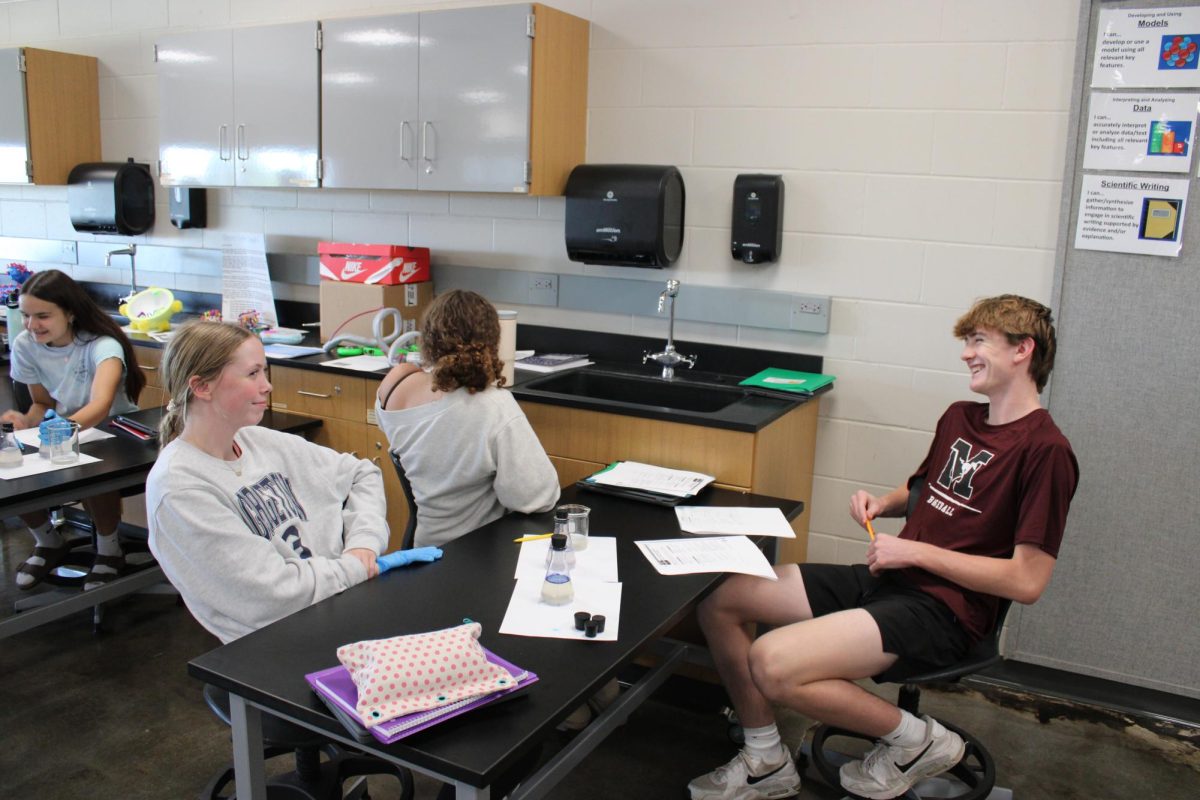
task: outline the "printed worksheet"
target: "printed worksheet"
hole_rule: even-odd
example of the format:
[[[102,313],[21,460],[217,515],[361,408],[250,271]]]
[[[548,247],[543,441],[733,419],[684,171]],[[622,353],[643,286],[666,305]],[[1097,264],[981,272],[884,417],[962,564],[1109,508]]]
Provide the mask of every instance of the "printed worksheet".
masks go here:
[[[777,508],[743,507],[678,506],[675,510],[681,529],[689,533],[727,535],[762,535],[793,539],[795,534],[781,510]]]
[[[763,553],[746,536],[719,536],[702,538],[641,541],[635,542],[650,562],[662,575],[679,575],[718,572],[732,572],[759,576],[773,580],[778,579]]]

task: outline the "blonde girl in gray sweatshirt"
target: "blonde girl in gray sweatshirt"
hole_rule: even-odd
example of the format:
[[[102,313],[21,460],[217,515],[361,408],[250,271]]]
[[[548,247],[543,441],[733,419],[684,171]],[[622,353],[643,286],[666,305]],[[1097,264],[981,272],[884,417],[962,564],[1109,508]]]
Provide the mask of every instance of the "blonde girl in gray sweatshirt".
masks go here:
[[[389,542],[381,471],[368,461],[310,443],[301,437],[257,426],[269,404],[270,388],[262,342],[248,331],[228,323],[198,322],[183,327],[168,344],[161,366],[168,403],[160,428],[161,452],[146,482],[151,550],[197,620],[224,644],[379,574],[376,559]]]

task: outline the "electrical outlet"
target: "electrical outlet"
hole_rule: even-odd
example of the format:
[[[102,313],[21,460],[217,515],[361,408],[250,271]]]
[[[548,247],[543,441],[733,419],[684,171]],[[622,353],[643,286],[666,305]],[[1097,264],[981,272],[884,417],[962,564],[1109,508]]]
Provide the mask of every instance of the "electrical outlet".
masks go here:
[[[823,313],[823,304],[818,301],[800,301],[793,306],[798,313],[810,314],[814,314],[818,315]]]
[[[790,322],[789,326],[791,330],[819,333],[828,333],[829,327],[830,303],[830,297],[814,295],[792,295],[790,307]]]
[[[558,275],[550,273],[529,273],[527,287],[527,302],[532,305],[556,306],[558,302]]]
[[[73,264],[77,263],[77,246],[75,241],[63,241],[61,244],[61,263],[68,264]]]

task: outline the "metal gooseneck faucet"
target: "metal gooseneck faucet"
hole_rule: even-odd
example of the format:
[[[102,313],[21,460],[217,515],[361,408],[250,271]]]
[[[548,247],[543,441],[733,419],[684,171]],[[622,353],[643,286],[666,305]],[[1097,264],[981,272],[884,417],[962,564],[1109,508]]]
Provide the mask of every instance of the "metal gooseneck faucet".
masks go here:
[[[111,267],[111,258],[115,255],[127,255],[130,257],[131,277],[131,288],[128,297],[120,298],[120,302],[125,303],[137,293],[136,280],[136,270],[135,261],[137,246],[133,242],[126,247],[110,251],[105,256],[105,267]]]
[[[652,360],[663,365],[662,380],[673,380],[675,367],[679,364],[683,364],[690,368],[695,366],[696,356],[684,356],[677,351],[673,342],[673,330],[675,315],[675,300],[678,294],[680,284],[678,280],[671,279],[667,281],[666,288],[660,294],[658,300],[657,313],[662,313],[664,306],[669,304],[669,318],[667,342],[664,350],[657,353],[645,353],[643,359],[643,364]]]

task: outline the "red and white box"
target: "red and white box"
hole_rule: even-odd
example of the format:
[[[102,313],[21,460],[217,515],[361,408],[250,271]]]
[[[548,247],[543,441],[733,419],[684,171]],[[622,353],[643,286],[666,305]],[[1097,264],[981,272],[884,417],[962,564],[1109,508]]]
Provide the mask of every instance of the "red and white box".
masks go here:
[[[320,276],[323,280],[383,285],[396,285],[430,281],[430,253],[429,248],[394,245],[341,243],[320,241],[318,245]]]

